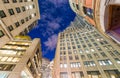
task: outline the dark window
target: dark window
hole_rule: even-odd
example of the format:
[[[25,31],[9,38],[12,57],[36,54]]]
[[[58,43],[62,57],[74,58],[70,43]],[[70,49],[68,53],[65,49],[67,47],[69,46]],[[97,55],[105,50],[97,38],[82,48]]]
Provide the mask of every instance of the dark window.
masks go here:
[[[71,56],[69,56],[69,60],[73,60],[73,57]]]
[[[8,9],[10,15],[13,15],[14,13],[13,9]]]
[[[23,20],[22,18],[21,23],[24,24],[24,19]]]
[[[103,52],[100,54],[104,57],[107,57],[107,55]]]
[[[17,13],[20,13],[21,11],[19,7],[16,8]]]
[[[78,55],[75,55],[75,60],[79,60],[79,59]]]
[[[16,27],[19,27],[20,26],[19,22],[17,22],[15,23]]]
[[[30,14],[29,19],[31,19],[31,15]]]
[[[83,7],[83,12],[92,19],[93,19],[93,10],[91,8]]]
[[[9,0],[3,0],[4,3],[9,3]]]
[[[27,2],[27,0],[24,0],[24,2]]]
[[[89,54],[87,54],[88,58],[91,59],[92,59],[92,56]]]
[[[22,11],[24,12],[26,10],[24,6],[22,6]]]
[[[0,37],[4,36],[4,34],[2,30],[0,30]]]
[[[33,5],[33,8],[35,8],[35,5]]]
[[[79,5],[77,3],[76,6],[77,10],[79,10]]]
[[[85,55],[81,55],[82,60],[85,60],[86,59]]]
[[[72,2],[73,6],[74,8],[75,6],[74,2],[73,4]]]
[[[19,0],[19,2],[23,2],[23,0]]]
[[[11,31],[13,30],[13,28],[11,24],[9,27],[8,25],[8,30]]]
[[[0,10],[0,17],[2,18],[6,17],[6,15],[3,10]]]
[[[34,16],[36,16],[36,13],[34,13]]]
[[[16,0],[11,0],[14,2],[12,3],[16,3],[18,1]]]
[[[24,18],[26,19],[26,21],[30,20],[27,18],[29,17]]]

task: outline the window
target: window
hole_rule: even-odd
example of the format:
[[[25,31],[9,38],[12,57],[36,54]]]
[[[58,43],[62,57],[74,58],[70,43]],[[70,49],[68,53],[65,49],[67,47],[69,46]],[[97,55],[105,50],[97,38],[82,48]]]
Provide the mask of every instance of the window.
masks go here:
[[[29,19],[28,17],[25,18],[27,22]]]
[[[81,48],[81,46],[79,45],[76,47]]]
[[[0,37],[4,36],[4,32],[3,34],[2,30],[0,30]]]
[[[69,60],[73,60],[73,57],[71,56],[69,56]]]
[[[72,52],[70,51],[68,51],[68,54],[72,54]]]
[[[21,11],[19,7],[16,8],[17,13],[20,13]]]
[[[11,0],[14,2],[12,3],[16,3],[18,1],[16,0]]]
[[[60,64],[60,68],[63,68],[63,64],[61,62]]]
[[[10,15],[13,15],[14,13],[13,9],[8,9]]]
[[[101,51],[103,50],[99,47],[97,47],[98,52],[99,51]]]
[[[35,8],[35,5],[33,5],[33,8]]]
[[[6,15],[3,10],[0,10],[0,17],[2,18],[6,17]]]
[[[23,24],[25,23],[23,18],[21,21],[22,25]]]
[[[67,68],[67,64],[65,62],[63,65],[64,68]]]
[[[69,47],[68,45],[68,49],[71,49],[70,45]]]
[[[116,62],[119,64],[120,64],[120,60],[117,58],[115,58]]]
[[[92,59],[92,56],[89,54],[87,54],[87,57],[90,59]]]
[[[71,68],[77,68],[81,67],[81,66],[80,62],[71,62],[70,64]]]
[[[3,0],[4,3],[9,3],[9,0]]]
[[[75,60],[79,60],[79,59],[78,55],[75,55]]]
[[[93,61],[85,61],[83,62],[86,67],[92,66],[96,66],[95,62]]]
[[[81,59],[84,60],[86,59],[85,55],[81,55]]]
[[[99,55],[96,53],[94,53],[94,56],[97,58],[99,58]]]
[[[73,49],[76,49],[75,45],[74,47],[73,45]]]
[[[19,2],[23,2],[23,0],[19,0]]]
[[[23,12],[26,11],[25,7],[23,6],[22,5],[22,10]]]
[[[68,76],[67,72],[60,72],[60,78],[68,78]]]
[[[19,22],[17,22],[15,23],[16,27],[20,26]]]
[[[77,3],[76,6],[77,10],[79,10],[79,5]]]
[[[107,55],[103,52],[100,54],[104,57],[107,57]]]
[[[120,56],[120,53],[116,50],[115,49],[114,53],[119,56]]]
[[[27,0],[24,0],[24,2],[27,2]]]
[[[104,60],[98,60],[99,64],[102,65],[112,65],[112,62],[108,59]]]
[[[14,69],[15,65],[16,64],[0,64],[0,70],[5,71],[12,71]]]
[[[72,72],[72,78],[84,78],[84,76],[83,72]]]
[[[74,8],[75,6],[74,2],[73,4],[72,2],[73,6]]]
[[[9,27],[8,25],[8,30],[11,31],[13,30],[13,28],[11,24]]]
[[[31,19],[32,18],[30,14],[29,19]]]
[[[81,50],[78,51],[81,53],[83,53],[83,51]]]

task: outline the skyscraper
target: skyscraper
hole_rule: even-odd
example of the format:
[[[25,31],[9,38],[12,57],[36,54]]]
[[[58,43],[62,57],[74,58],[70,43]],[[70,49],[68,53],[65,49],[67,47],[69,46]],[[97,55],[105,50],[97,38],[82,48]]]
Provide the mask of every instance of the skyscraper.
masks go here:
[[[80,16],[77,16],[73,22],[71,22],[70,26],[66,28],[63,32],[59,33],[57,45],[55,58],[54,63],[54,67],[53,72],[54,78],[119,78],[120,76],[120,47],[104,36],[100,33],[99,33],[97,29],[95,28],[85,20],[86,19]]]
[[[50,60],[49,60],[46,58],[42,58],[42,64],[41,68],[42,78],[49,78],[50,74],[50,68],[47,66],[50,64]]]
[[[20,37],[5,44],[4,46],[0,48],[0,78],[41,78],[40,68],[41,66],[42,56],[41,51],[40,40],[36,38],[37,39],[32,40],[28,40],[30,39],[29,37],[25,37],[20,39],[21,35]]]
[[[10,40],[12,40],[15,38],[13,37],[17,35],[21,34],[19,35],[24,35],[28,32],[37,24],[37,20],[40,19],[40,15],[39,11],[38,0],[0,0],[0,45],[1,43],[0,47]]]
[[[120,29],[120,22],[119,18],[120,20],[119,14],[120,16],[120,1],[118,0],[69,0],[70,5],[74,12],[79,15],[84,17],[90,24],[94,25],[94,27],[96,27],[101,33],[107,37],[109,37],[113,39],[115,41],[120,44],[120,31],[119,33]]]

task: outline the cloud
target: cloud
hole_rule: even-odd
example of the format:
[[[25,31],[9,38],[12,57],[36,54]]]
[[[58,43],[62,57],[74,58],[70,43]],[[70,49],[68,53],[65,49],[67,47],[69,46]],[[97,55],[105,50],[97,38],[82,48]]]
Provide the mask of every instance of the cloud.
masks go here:
[[[44,41],[44,45],[48,48],[46,49],[51,51],[55,49],[56,48],[57,40],[58,37],[57,34],[55,34],[50,37],[48,39],[45,43]]]
[[[59,23],[55,22],[49,22],[48,25],[49,27],[55,30],[59,29],[60,27]]]
[[[67,3],[69,1],[67,0],[47,0],[50,1],[52,3],[57,7],[63,6],[62,5]]]

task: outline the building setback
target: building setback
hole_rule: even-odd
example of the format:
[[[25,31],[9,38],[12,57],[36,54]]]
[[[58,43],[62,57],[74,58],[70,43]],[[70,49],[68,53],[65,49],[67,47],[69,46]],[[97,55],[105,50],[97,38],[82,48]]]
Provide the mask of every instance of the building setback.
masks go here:
[[[73,22],[71,22],[71,25],[64,30],[65,31],[59,33],[57,45],[55,58],[54,63],[53,74],[53,78],[119,78],[120,76],[120,47],[116,44],[100,33],[99,34],[98,30],[86,21],[85,18],[81,17],[82,16],[77,16]]]
[[[24,35],[30,31],[35,25],[36,27],[37,21],[39,18],[40,20],[40,16],[39,9],[38,0],[0,0],[0,45],[1,43],[0,47],[6,43],[7,42],[11,40],[13,40],[16,35]]]

